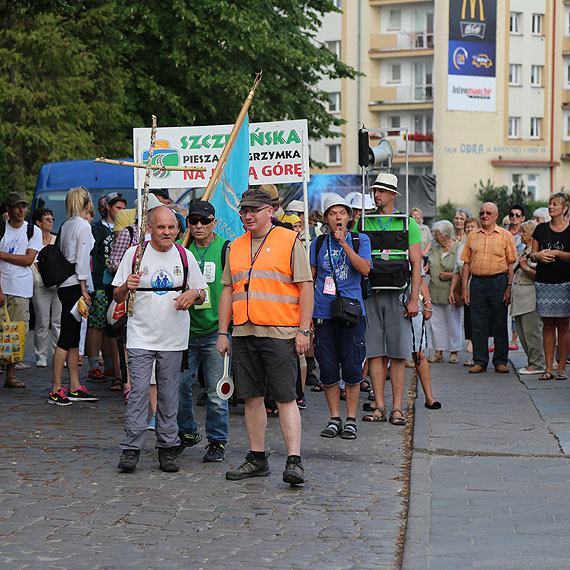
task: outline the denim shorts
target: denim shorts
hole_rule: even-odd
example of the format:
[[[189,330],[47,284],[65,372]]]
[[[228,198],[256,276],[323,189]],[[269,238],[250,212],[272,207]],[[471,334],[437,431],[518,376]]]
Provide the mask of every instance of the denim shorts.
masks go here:
[[[326,386],[332,386],[340,381],[340,375],[339,368],[342,367],[342,378],[346,384],[358,384],[363,381],[362,368],[366,356],[365,333],[365,319],[361,318],[359,323],[352,327],[337,323],[331,319],[320,319],[315,321],[315,337],[314,341],[315,355],[319,365],[321,382]]]

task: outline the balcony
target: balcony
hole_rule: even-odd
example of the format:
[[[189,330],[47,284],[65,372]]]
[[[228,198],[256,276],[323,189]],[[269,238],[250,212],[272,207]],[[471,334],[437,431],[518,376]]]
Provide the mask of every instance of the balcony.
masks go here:
[[[397,4],[406,4],[415,3],[413,4],[422,3],[428,3],[433,4],[435,0],[369,0],[370,6],[383,6]],[[570,0],[567,1],[570,3]]]
[[[564,89],[562,92],[562,107],[566,108],[570,108],[570,89]]]
[[[411,33],[373,34],[370,35],[370,47],[369,56],[372,58],[379,58],[398,57],[416,55],[433,55],[434,41],[434,36],[433,32],[413,32]]]
[[[393,104],[397,104],[404,105],[404,104],[433,102],[433,92],[434,94],[433,84],[414,84],[410,85],[398,85],[387,87],[372,87],[370,90],[370,105]]]
[[[567,161],[570,160],[570,141],[562,141],[561,146],[561,151],[560,149],[561,157],[560,155],[561,160]]]
[[[570,37],[564,36],[562,38],[562,55],[565,56],[569,56],[570,54]]]

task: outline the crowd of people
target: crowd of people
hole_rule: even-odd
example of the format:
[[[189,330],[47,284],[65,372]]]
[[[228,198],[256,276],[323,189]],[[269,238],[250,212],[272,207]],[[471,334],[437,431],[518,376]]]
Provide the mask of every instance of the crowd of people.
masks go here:
[[[121,391],[126,399],[125,430],[118,467],[123,472],[135,471],[150,430],[155,431],[160,469],[177,472],[179,455],[203,439],[194,416],[193,383],[198,376],[204,387],[206,451],[203,462],[223,462],[229,435],[228,401],[217,387],[230,358],[237,398],[244,402],[249,448],[243,463],[225,474],[230,481],[270,474],[265,438],[268,415],[278,416],[287,454],[282,480],[294,486],[306,481],[301,458],[301,414],[306,383],[311,382],[315,391],[323,391],[331,415],[320,436],[353,440],[358,437],[357,409],[361,390],[369,393],[361,421],[407,425],[403,405],[405,366],[415,367],[430,410],[442,408],[432,392],[430,363],[458,362],[465,338],[473,357],[464,362],[472,374],[486,371],[491,353],[495,372],[508,373],[508,352],[520,341],[529,361],[520,374],[537,374],[540,380],[565,380],[569,346],[570,262],[569,196],[565,193],[552,194],[548,207],[535,211],[533,220],[526,221],[524,206],[512,205],[505,228],[498,225],[498,207],[485,202],[475,218],[467,208],[458,208],[452,220],[440,220],[428,228],[418,207],[402,214],[393,203],[399,194],[397,176],[382,172],[377,177],[363,203],[361,193],[346,199],[334,193],[326,197],[322,214],[316,210],[305,220],[303,202],[294,200],[284,207],[273,184],[249,189],[242,196],[239,213],[246,232],[231,243],[216,234],[216,212],[210,202],[194,201],[186,212],[176,211],[164,190],[149,195],[145,239],[140,243],[137,208],[129,209],[123,196],[115,192],[101,198],[98,219],[86,188],[71,188],[66,197],[66,218],[56,238],[53,234],[53,211],[40,207],[26,223],[28,202],[24,194],[12,192],[5,202],[7,219],[0,223],[0,305],[7,309],[6,320],[29,322],[29,298],[35,310],[35,365],[44,368],[53,353],[53,383],[47,402],[62,406],[99,400],[79,379],[79,366],[86,365],[89,382],[112,381],[109,389]],[[37,253],[55,242],[74,272],[56,287],[45,287],[36,265]],[[23,388],[14,364],[6,366],[6,388]],[[134,310],[122,326],[109,316],[129,302]],[[80,298],[89,308],[88,319],[78,318],[75,309]],[[387,411],[385,383],[389,377],[392,389],[391,410]],[[315,359],[321,376],[312,383]],[[70,386],[61,382],[67,365]]]

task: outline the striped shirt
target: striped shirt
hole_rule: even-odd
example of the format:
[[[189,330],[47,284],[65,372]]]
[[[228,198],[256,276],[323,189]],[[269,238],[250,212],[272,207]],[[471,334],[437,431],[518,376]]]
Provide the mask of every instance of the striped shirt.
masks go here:
[[[514,263],[517,259],[515,240],[510,232],[495,225],[492,230],[486,231],[482,228],[474,232],[467,237],[461,258],[463,262],[470,263],[471,274],[479,276],[491,276],[507,272],[509,263]]]

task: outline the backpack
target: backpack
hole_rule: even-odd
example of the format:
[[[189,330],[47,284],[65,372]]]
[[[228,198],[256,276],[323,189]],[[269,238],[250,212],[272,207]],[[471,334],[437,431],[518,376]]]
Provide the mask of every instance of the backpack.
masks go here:
[[[34,225],[29,222],[27,222],[27,229],[26,233],[28,240],[28,241],[33,237],[34,233]],[[4,220],[0,220],[0,240],[4,237],[6,230],[6,226],[7,222]]]
[[[75,273],[75,264],[68,261],[63,254],[59,246],[61,227],[54,243],[46,246],[38,253],[37,259],[38,269],[45,287],[50,287],[54,285],[59,285],[65,281]]]
[[[363,299],[367,299],[371,292],[369,280],[368,276],[361,275],[361,290]],[[359,233],[355,232],[350,232],[354,252],[358,254],[360,243]],[[316,246],[315,259],[317,259],[320,250],[325,240],[329,234],[322,234],[317,237]]]

